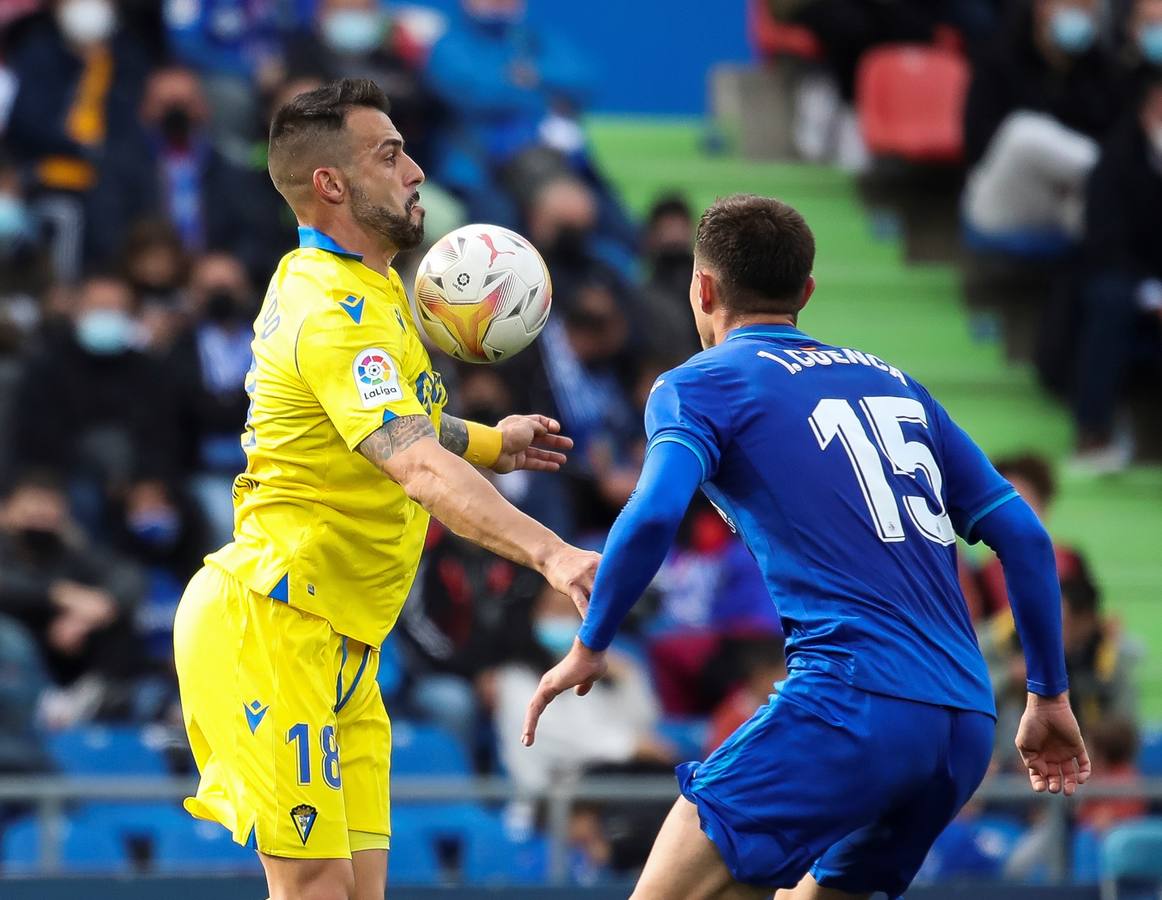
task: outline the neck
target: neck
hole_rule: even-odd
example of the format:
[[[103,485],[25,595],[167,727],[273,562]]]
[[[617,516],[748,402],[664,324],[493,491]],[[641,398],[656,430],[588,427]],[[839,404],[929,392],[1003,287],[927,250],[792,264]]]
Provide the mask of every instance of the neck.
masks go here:
[[[797,316],[793,314],[743,314],[720,319],[714,322],[715,345],[723,343],[729,333],[740,328],[757,325],[784,326],[797,327]]]
[[[368,231],[353,221],[336,219],[323,216],[316,217],[311,221],[300,220],[301,225],[312,227],[324,233],[346,250],[359,254],[363,257],[362,264],[385,277],[398,250],[379,234]]]

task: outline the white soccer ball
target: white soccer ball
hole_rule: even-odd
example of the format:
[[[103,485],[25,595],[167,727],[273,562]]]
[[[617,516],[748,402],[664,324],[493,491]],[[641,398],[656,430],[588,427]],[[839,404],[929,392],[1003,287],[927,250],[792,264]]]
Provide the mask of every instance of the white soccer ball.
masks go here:
[[[474,224],[456,229],[435,243],[424,256],[416,275],[414,301],[417,320],[431,341],[448,355],[469,363],[493,363],[510,357],[527,347],[544,327],[551,309],[552,288],[550,275],[541,256],[528,240],[513,231],[494,225]]]

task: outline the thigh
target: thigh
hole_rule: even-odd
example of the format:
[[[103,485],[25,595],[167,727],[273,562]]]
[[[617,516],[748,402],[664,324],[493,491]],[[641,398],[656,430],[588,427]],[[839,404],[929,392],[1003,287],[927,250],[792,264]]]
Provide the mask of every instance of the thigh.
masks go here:
[[[201,776],[196,796],[185,801],[194,816],[218,821],[231,830],[235,840],[272,857],[315,859],[350,857],[344,802],[333,749],[336,741],[335,686],[340,643],[325,621],[255,594],[222,571],[210,566],[195,576],[182,599],[175,624],[175,655],[185,721]]]
[[[682,794],[698,807],[702,831],[717,846],[732,877],[741,883],[782,888],[793,888],[827,848],[850,832],[878,818],[890,806],[913,768],[927,764],[910,741],[877,721],[883,699],[851,688],[837,679],[815,673],[801,673],[785,682],[776,698],[742,726],[702,764],[685,764],[677,769]]]
[[[387,849],[391,832],[389,783],[391,743],[391,728],[376,678],[380,655],[378,651],[353,641],[345,641],[341,669],[336,684],[336,701],[338,766],[349,830],[385,836],[380,848]]]
[[[634,900],[726,900],[730,898],[744,900],[770,897],[770,889],[741,885],[734,880],[717,848],[701,830],[697,808],[685,798],[679,798],[662,826],[631,899]]]
[[[882,891],[893,897],[901,896],[915,876],[936,839],[978,787],[985,774],[992,754],[995,725],[993,718],[980,713],[948,711],[948,742],[942,750],[943,765],[882,818],[850,834],[830,848],[812,868],[812,874],[820,885],[849,893]]]

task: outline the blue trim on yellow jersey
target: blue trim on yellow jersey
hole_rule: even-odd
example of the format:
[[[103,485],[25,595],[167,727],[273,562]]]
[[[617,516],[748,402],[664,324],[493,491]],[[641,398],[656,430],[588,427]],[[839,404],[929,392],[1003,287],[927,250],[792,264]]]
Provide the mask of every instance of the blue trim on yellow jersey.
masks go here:
[[[248,849],[256,850],[258,849],[256,837],[256,826],[253,824],[244,845]]]
[[[385,409],[383,412],[383,424],[385,424],[399,417],[396,414],[390,410]]]
[[[268,595],[272,599],[285,603],[289,603],[289,572],[281,578],[271,590]]]
[[[336,712],[340,711],[350,699],[357,687],[367,665],[371,648],[370,645],[365,645],[362,658],[353,680],[346,692],[334,710]]]
[[[336,679],[336,703],[333,710],[338,710],[342,701],[343,692],[342,687],[342,681],[343,671],[348,658],[348,650],[347,648],[348,638],[344,635],[341,639],[341,659],[338,673]]]
[[[735,329],[729,332],[726,337],[727,341],[738,338],[754,336],[763,337],[783,337],[787,336],[809,338],[806,334],[793,326],[780,324],[756,324]]]
[[[362,261],[363,255],[345,249],[325,233],[309,226],[298,226],[299,248],[311,248],[320,249],[344,257]]]

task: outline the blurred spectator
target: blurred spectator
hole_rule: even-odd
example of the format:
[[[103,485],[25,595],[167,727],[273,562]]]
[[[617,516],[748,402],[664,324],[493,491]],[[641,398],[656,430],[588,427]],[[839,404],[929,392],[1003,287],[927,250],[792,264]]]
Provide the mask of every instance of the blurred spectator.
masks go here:
[[[55,0],[48,11],[27,23],[10,49],[8,64],[19,85],[5,137],[14,153],[31,171],[35,187],[34,208],[51,227],[54,270],[61,279],[76,280],[84,260],[106,263],[112,256],[127,224],[137,209],[140,181],[135,150],[141,140],[137,111],[146,74],[147,56],[134,35],[118,27],[117,6],[110,0]]]
[[[1138,731],[1132,719],[1123,715],[1111,715],[1093,725],[1085,736],[1091,754],[1094,772],[1098,774],[1103,784],[1133,783],[1140,775],[1136,762],[1140,746]],[[1084,800],[1077,806],[1077,824],[1101,833],[1122,822],[1142,817],[1147,813],[1148,805],[1143,799],[1129,797],[1098,800]]]
[[[674,546],[651,585],[658,597],[657,610],[645,626],[655,687],[667,715],[699,715],[711,712],[732,688],[739,675],[734,669],[728,637],[734,635],[783,637],[777,612],[754,559],[709,502],[697,501],[686,515]]]
[[[7,615],[0,615],[0,776],[48,771],[51,767],[36,726],[36,710],[38,701],[48,682],[37,644],[23,624]],[[15,804],[0,801],[0,830],[9,815],[24,811]],[[4,576],[0,573],[0,604],[3,604]]]
[[[1032,452],[994,460],[994,464],[1000,474],[1007,479],[1043,522],[1048,524],[1050,509],[1058,490],[1050,461]],[[1008,596],[1000,561],[993,558],[980,569],[979,577],[982,608],[979,612],[973,611],[973,619],[988,619],[1009,610]],[[1088,566],[1078,550],[1055,542],[1054,548],[1059,579],[1063,582],[1086,574]]]
[[[233,529],[233,505],[230,488],[236,475],[246,467],[246,460],[240,444],[249,402],[243,386],[252,361],[253,322],[260,302],[239,259],[223,252],[205,255],[194,264],[189,287],[189,312],[193,325],[178,340],[165,365],[176,383],[175,401],[182,437],[179,443],[186,451],[182,469],[193,474],[191,485],[209,527],[208,541],[214,548],[229,542]]]
[[[142,158],[148,173],[143,185],[152,198],[153,211],[169,221],[187,252],[227,248],[249,259],[257,252],[248,246],[252,238],[250,227],[257,179],[254,173],[231,163],[211,145],[207,131],[211,115],[197,74],[191,69],[174,66],[154,70],[148,82],[140,116],[149,140]]]
[[[659,712],[645,672],[628,657],[611,652],[608,676],[598,682],[584,699],[568,692],[556,699],[562,708],[549,710],[542,721],[535,745],[528,749],[507,737],[519,733],[528,702],[544,670],[563,658],[571,645],[579,625],[575,608],[569,598],[545,585],[534,605],[531,626],[536,645],[525,656],[513,659],[496,669],[492,682],[496,734],[501,735],[500,756],[520,795],[530,795],[563,780],[579,778],[584,768],[600,763],[629,764],[639,760],[672,764],[672,751],[653,734]]]
[[[1129,441],[1115,439],[1114,418],[1134,367],[1150,366],[1157,372],[1162,364],[1162,67],[1151,74],[1138,106],[1102,148],[1101,157],[1088,183],[1084,273],[1080,290],[1081,304],[1079,320],[1075,324],[1077,351],[1074,374],[1078,455],[1074,464],[1097,471],[1111,471],[1128,466],[1133,451]]]
[[[1130,59],[1142,66],[1162,71],[1162,0],[1135,0],[1131,9],[1127,25],[1127,52]]]
[[[424,61],[423,51],[410,36],[407,30],[379,0],[319,0],[311,29],[300,32],[289,39],[286,58],[289,76],[316,75],[328,80],[345,77],[370,79],[376,82],[391,99],[391,119],[406,140],[409,154],[425,166],[431,157],[430,137],[442,124],[443,108],[440,100],[427,86],[420,73]],[[425,195],[431,186],[425,185]]]
[[[434,720],[459,737],[469,752],[476,750],[479,730],[474,682],[485,667],[496,663],[512,640],[505,632],[513,628],[513,619],[528,609],[541,586],[539,579],[532,572],[493,555],[452,534],[437,522],[431,524],[419,573],[399,621],[398,636],[408,678],[400,701],[414,716]]]
[[[436,181],[464,200],[470,219],[518,227],[518,210],[528,202],[528,192],[553,174],[571,173],[585,181],[596,194],[602,233],[631,254],[634,248],[634,230],[590,160],[579,118],[594,87],[593,69],[587,56],[563,37],[526,21],[526,0],[463,0],[463,12],[433,47],[426,70],[430,84],[450,110],[449,129],[430,166]]]
[[[138,575],[130,568],[88,547],[80,531],[71,524],[67,498],[60,484],[48,475],[33,473],[18,478],[0,506],[0,613],[22,622],[37,639],[54,683],[70,689],[56,694],[48,714],[57,725],[97,715],[123,713],[128,676],[133,675],[137,646],[129,620],[142,588]]]
[[[82,285],[68,329],[50,330],[38,351],[30,358],[13,403],[13,420],[20,426],[4,429],[12,443],[13,461],[17,467],[46,466],[68,474],[76,515],[93,534],[107,524],[108,504],[138,478],[163,476],[172,470],[178,455],[173,414],[174,402],[164,367],[134,348],[136,333],[132,293],[127,283],[111,276],[92,276]]]
[[[1017,7],[1011,28],[977,60],[965,112],[966,157],[970,167],[963,204],[968,241],[975,246],[1019,255],[1042,256],[1063,253],[1081,234],[1084,180],[1098,159],[1098,143],[1117,119],[1123,90],[1113,58],[1100,39],[1097,0],[1032,0]]]
[[[1137,708],[1136,687],[1132,679],[1133,669],[1141,654],[1138,645],[1124,636],[1120,621],[1102,614],[1098,589],[1087,576],[1078,576],[1063,582],[1063,628],[1067,670],[1070,682],[1070,702],[1084,731],[1106,717],[1115,714],[1133,716]]]
[[[8,409],[13,389],[19,375],[20,360],[41,319],[39,296],[48,286],[51,276],[46,255],[39,239],[39,230],[22,191],[18,171],[11,161],[0,152],[0,423],[8,421]],[[4,442],[0,440],[0,472],[4,471],[6,463]]]
[[[289,35],[310,26],[316,0],[189,0],[165,3],[165,22],[172,50],[178,60],[194,68],[203,76],[213,114],[214,140],[219,149],[236,164],[243,164],[249,151],[250,130],[257,118],[259,96],[272,92],[285,77],[284,42]]]
[[[189,260],[176,231],[168,221],[152,219],[139,220],[130,230],[122,252],[122,272],[132,288],[138,313],[140,347],[152,355],[160,357],[168,353],[186,324],[184,305],[184,286],[188,276]]]
[[[786,664],[782,639],[776,638],[750,640],[739,643],[736,663],[741,675],[741,681],[713,711],[704,751],[707,756],[720,746],[735,730],[741,726],[761,707],[767,703],[775,689],[774,685],[787,677]]]
[[[648,276],[639,294],[642,319],[648,324],[643,330],[643,344],[654,356],[682,361],[701,350],[690,306],[690,288],[693,272],[694,219],[688,203],[679,194],[659,198],[648,212],[642,246]]]
[[[543,256],[553,278],[554,300],[568,306],[581,287],[595,281],[604,282],[621,294],[625,286],[622,275],[615,265],[617,255],[602,237],[598,219],[598,200],[591,188],[575,177],[559,173],[546,178],[529,191],[529,201],[524,213],[524,232]]]

